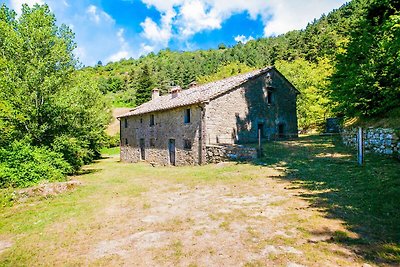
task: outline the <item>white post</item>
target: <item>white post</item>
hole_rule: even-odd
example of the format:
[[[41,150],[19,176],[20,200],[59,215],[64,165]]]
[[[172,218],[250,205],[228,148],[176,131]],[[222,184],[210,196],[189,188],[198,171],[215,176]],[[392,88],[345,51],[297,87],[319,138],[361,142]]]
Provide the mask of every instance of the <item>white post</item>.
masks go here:
[[[358,140],[357,148],[358,154],[357,152],[358,158],[358,163],[361,167],[363,165],[364,161],[364,146],[363,135],[363,131],[362,127],[359,127],[358,130],[357,140]]]

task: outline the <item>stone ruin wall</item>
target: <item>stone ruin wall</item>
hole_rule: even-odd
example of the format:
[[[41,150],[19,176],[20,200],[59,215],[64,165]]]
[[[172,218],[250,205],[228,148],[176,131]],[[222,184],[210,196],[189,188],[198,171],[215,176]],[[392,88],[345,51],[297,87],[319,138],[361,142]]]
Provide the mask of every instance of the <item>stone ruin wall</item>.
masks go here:
[[[206,162],[210,164],[211,163],[217,163],[225,161],[232,161],[230,160],[239,161],[251,161],[257,159],[257,148],[248,147],[240,145],[207,145],[206,150]]]
[[[364,143],[366,151],[372,151],[379,154],[394,156],[400,159],[400,131],[398,128],[397,130],[389,128],[368,128],[364,130]],[[343,130],[341,134],[344,144],[348,146],[355,147],[357,146],[357,136],[358,128],[348,128]]]

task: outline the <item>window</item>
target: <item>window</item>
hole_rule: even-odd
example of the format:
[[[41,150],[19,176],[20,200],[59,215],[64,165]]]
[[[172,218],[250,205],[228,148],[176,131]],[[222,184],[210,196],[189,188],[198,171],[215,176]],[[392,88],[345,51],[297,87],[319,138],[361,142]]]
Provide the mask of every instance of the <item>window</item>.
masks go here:
[[[190,123],[191,119],[190,109],[185,109],[184,116],[184,123]]]
[[[128,140],[129,139],[125,138],[125,145],[128,145]]]
[[[267,92],[267,104],[272,104],[272,93],[269,89]]]
[[[140,118],[140,122],[142,125],[143,121],[143,118]]]
[[[124,118],[124,127],[127,128],[128,128],[128,122],[127,118]]]
[[[154,126],[155,122],[154,115],[152,115],[154,114],[150,115],[150,126]]]
[[[150,138],[150,147],[155,147],[155,139],[154,138]]]
[[[184,139],[184,149],[188,150],[192,149],[192,144],[191,140],[188,139]]]

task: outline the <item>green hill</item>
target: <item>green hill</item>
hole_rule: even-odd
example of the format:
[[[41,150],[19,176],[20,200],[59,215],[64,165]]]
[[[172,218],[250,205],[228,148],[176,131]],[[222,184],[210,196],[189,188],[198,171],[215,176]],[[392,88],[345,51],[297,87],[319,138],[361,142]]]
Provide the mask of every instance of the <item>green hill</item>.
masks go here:
[[[186,88],[193,80],[202,83],[274,64],[302,93],[298,103],[299,124],[302,129],[313,128],[322,124],[329,116],[362,117],[378,117],[400,105],[400,70],[393,67],[399,65],[400,35],[399,28],[399,0],[354,0],[312,22],[303,30],[295,30],[279,36],[252,40],[245,44],[239,43],[231,48],[222,44],[216,49],[185,52],[166,49],[156,53],[151,53],[138,59],[127,59],[101,66],[84,68],[83,71],[88,72],[98,79],[101,89],[117,107],[125,106],[134,107],[150,99],[150,90],[156,87],[163,93],[167,92],[169,87],[176,85]]]

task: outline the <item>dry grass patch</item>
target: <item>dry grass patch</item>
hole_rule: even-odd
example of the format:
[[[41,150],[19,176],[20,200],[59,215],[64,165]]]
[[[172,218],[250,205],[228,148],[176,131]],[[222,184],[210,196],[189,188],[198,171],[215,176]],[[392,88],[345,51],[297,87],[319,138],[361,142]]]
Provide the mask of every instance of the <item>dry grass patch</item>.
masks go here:
[[[340,218],[332,218],[329,207],[319,205],[326,195],[339,192],[327,189],[328,180],[316,181],[311,189],[309,180],[299,179],[300,172],[292,172],[292,163],[284,157],[296,152],[290,146],[299,146],[311,151],[314,146],[305,140],[299,140],[293,143],[285,143],[286,154],[275,153],[276,160],[268,164],[279,168],[258,165],[229,163],[196,167],[168,168],[160,167],[154,168],[147,164],[130,164],[120,163],[115,155],[90,166],[98,171],[75,177],[84,184],[68,194],[62,194],[46,200],[36,200],[1,209],[0,222],[0,240],[10,242],[0,252],[0,265],[38,265],[42,263],[49,265],[81,265],[110,266],[114,265],[165,266],[177,265],[182,266],[295,266],[295,264],[309,266],[360,266],[365,260],[343,240],[351,241],[360,237],[358,233],[348,228],[345,221]],[[396,243],[379,252],[387,256],[389,251],[397,251]],[[317,149],[319,154],[323,155],[321,150],[332,146],[320,144]],[[328,157],[332,160],[344,160],[340,157]]]

